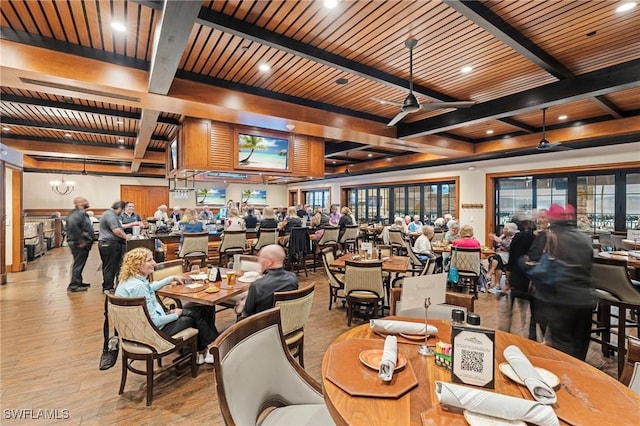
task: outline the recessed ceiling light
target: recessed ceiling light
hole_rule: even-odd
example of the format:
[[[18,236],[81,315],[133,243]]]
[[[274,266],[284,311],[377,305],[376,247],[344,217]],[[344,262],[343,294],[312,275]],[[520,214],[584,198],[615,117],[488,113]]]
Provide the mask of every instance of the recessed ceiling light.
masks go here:
[[[616,8],[616,12],[620,13],[629,11],[630,10],[634,8],[637,4],[636,2],[625,2]]]
[[[490,135],[494,133],[494,131],[490,129],[486,131],[486,134]]]
[[[332,164],[336,164],[336,163],[335,159],[333,162],[332,160]]]
[[[329,9],[332,9],[336,7],[338,3],[338,0],[325,0],[324,2],[324,6]]]
[[[563,114],[563,115],[558,116],[558,119],[561,120],[565,120],[569,117],[568,116]]]
[[[368,155],[369,158],[373,156],[370,152]]]
[[[124,124],[124,121],[120,120],[119,120],[115,122],[117,123],[116,124],[120,125]]]
[[[112,29],[119,32],[124,32],[126,31],[126,27],[123,23],[114,21],[111,24]]]
[[[65,133],[64,136],[66,138],[70,138],[72,137],[71,133]]]
[[[337,83],[335,84],[343,85],[348,83],[350,81],[346,78],[338,78],[335,82]]]
[[[464,73],[468,73],[472,71],[473,69],[473,67],[469,65],[461,68],[461,72]]]
[[[124,138],[119,138],[118,141],[119,143],[123,143],[124,142]]]
[[[10,128],[5,126],[1,128],[3,129],[1,130],[5,131],[9,131],[10,129]]]
[[[270,70],[271,69],[269,65],[265,63],[263,63],[259,65],[259,70],[263,72],[266,72]]]

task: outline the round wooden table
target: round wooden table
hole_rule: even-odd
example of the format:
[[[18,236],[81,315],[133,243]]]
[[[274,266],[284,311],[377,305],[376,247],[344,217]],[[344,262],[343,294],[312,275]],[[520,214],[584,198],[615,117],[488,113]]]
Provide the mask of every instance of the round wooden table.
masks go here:
[[[553,407],[562,424],[628,424],[637,420],[640,412],[640,396],[606,374],[585,363],[545,345],[509,333],[495,331],[495,389],[490,391],[527,399],[532,399],[528,389],[513,382],[499,371],[498,365],[505,361],[503,350],[510,345],[516,345],[528,356],[534,366],[545,368],[558,376],[561,385],[557,392],[558,401]],[[467,425],[461,414],[447,412],[440,407],[434,388],[434,381],[451,382],[451,372],[435,365],[434,357],[423,357],[417,353],[418,344],[398,343],[398,351],[406,356],[418,381],[418,385],[397,399],[366,396],[352,396],[327,378],[327,369],[333,346],[351,339],[374,339],[379,341],[379,347],[383,348],[384,338],[372,332],[369,324],[363,324],[344,333],[335,340],[328,349],[323,359],[322,370],[325,402],[337,425]],[[430,338],[430,344],[438,341],[451,342],[450,335],[451,327],[448,321],[429,320],[429,324],[435,325],[439,330],[436,338]],[[362,364],[343,373],[349,375],[349,380],[358,380],[358,376],[377,374]],[[390,317],[390,319],[421,322],[417,319]],[[368,348],[372,346],[372,341],[358,340]],[[403,374],[401,370],[395,374]]]

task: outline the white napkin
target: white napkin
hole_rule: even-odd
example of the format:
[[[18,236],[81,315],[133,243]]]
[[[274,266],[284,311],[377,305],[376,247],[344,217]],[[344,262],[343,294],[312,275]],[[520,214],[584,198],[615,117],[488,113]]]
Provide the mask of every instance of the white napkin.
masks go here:
[[[206,273],[202,272],[201,273],[195,274],[190,274],[189,277],[194,280],[204,280],[208,278],[208,276]]]
[[[554,404],[557,400],[555,392],[544,380],[539,374],[524,353],[517,346],[511,345],[504,350],[503,354],[515,372],[525,384],[531,393],[535,400],[544,404]]]
[[[370,322],[370,326],[374,331],[386,334],[397,334],[401,333],[412,334],[425,334],[425,324],[423,323],[389,320],[372,319]],[[438,333],[438,329],[432,325],[428,325],[428,332],[430,336],[434,336]]]
[[[520,420],[537,425],[548,426],[554,426],[559,425],[559,421],[551,406],[545,405],[537,402],[475,389],[468,387],[444,382],[436,381],[436,393],[441,405],[458,408],[481,414],[509,420]]]
[[[382,357],[379,369],[378,377],[385,381],[391,381],[395,368],[397,360],[397,338],[394,336],[387,336],[385,340],[384,348]]]

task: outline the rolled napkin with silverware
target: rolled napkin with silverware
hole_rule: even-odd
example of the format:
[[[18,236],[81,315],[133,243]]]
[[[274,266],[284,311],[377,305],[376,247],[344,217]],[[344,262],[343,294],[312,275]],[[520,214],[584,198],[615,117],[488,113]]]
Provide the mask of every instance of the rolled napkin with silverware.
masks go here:
[[[439,381],[435,381],[435,391],[440,403],[446,408],[448,407],[467,410],[472,412],[507,420],[519,420],[536,425],[547,426],[559,426],[559,421],[551,406],[528,400],[476,389],[468,387]]]
[[[395,368],[397,361],[397,338],[394,336],[387,336],[385,340],[384,347],[379,369],[378,377],[385,381],[391,381]]]
[[[425,324],[416,322],[400,321],[390,320],[372,319],[370,322],[370,326],[373,331],[385,334],[398,334],[402,333],[409,334],[425,334]],[[428,324],[428,332],[430,336],[434,336],[438,333],[438,329],[434,326]]]
[[[555,392],[552,388],[540,375],[523,352],[516,346],[510,345],[503,352],[505,358],[515,372],[525,384],[531,393],[535,400],[544,404],[554,404],[557,400]]]

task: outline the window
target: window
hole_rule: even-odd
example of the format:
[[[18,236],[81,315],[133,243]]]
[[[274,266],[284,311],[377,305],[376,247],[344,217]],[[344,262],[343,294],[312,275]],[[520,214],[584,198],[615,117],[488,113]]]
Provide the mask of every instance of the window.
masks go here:
[[[304,204],[310,205],[314,210],[317,208],[329,208],[330,202],[330,193],[328,189],[324,190],[317,190],[303,191]]]
[[[625,222],[625,229],[640,229],[640,173],[628,173],[626,181],[626,198],[625,209],[626,213]]]
[[[599,228],[613,230],[615,227],[615,175],[602,175],[600,176],[579,176],[577,179],[577,196],[576,211],[579,219],[582,215],[587,217],[593,227],[594,231]]]

